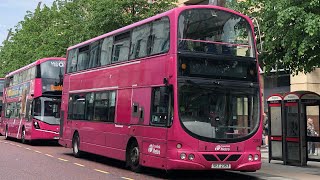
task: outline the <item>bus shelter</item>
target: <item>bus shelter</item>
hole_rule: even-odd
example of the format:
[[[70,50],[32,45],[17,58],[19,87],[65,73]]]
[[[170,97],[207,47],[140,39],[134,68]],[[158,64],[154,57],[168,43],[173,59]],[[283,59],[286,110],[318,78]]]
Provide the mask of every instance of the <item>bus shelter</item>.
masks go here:
[[[278,94],[273,94],[275,95],[272,95],[267,98],[268,108],[268,131],[269,139],[268,137],[269,153],[269,162],[272,160],[280,160],[285,161],[283,152],[284,154],[283,133],[283,129],[282,110],[282,106],[283,96]]]
[[[320,161],[320,156],[319,117],[320,96],[314,92],[304,91],[297,91],[295,92],[291,92],[287,94],[283,97],[283,108],[282,112],[283,138],[283,158],[284,164],[306,166],[308,161]]]

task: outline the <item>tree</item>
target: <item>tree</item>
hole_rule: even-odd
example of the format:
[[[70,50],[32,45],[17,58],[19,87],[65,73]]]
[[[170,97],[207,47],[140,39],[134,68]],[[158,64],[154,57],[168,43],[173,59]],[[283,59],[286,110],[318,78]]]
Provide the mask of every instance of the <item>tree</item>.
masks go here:
[[[103,34],[146,18],[175,7],[176,0],[157,0],[151,4],[144,0],[70,0],[56,0],[51,7],[44,6],[35,8],[34,12],[28,11],[23,21],[18,23],[12,33],[11,38],[3,43],[3,47],[0,47],[0,76],[4,76],[5,74],[28,64],[40,58],[58,56],[65,56],[67,47]]]
[[[289,69],[291,73],[310,72],[320,65],[320,0],[280,0],[276,1],[264,0],[247,0],[246,2],[242,2],[234,6],[237,10],[248,14],[249,16],[258,18],[260,21],[261,30],[263,34],[263,41],[264,51],[260,57],[265,65],[268,72],[273,68],[282,68]]]

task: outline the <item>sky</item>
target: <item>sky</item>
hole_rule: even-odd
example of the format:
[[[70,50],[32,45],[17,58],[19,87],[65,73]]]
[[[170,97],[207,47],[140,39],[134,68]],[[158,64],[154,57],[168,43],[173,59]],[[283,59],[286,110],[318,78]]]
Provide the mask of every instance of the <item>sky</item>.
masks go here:
[[[39,1],[49,6],[53,3],[54,0],[0,0],[0,45],[6,39],[8,32],[9,29],[12,28],[25,18],[23,17],[26,15],[26,11],[32,11],[32,13],[37,6]]]

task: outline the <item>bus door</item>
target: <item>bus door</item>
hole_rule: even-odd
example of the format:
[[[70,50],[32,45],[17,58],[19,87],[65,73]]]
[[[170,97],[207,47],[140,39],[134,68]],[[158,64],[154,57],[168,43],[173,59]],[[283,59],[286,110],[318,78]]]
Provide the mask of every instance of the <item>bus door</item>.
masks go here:
[[[268,123],[268,130],[267,134],[269,135],[268,141],[269,147],[269,162],[272,160],[280,160],[284,161],[283,154],[283,136],[282,105],[282,96],[281,96],[277,94],[271,96],[267,99],[268,105],[268,122],[264,122],[264,123]]]
[[[132,96],[131,113],[131,117],[130,124],[133,125],[149,125],[147,120],[148,120],[150,113],[150,108],[151,94],[151,88],[133,88],[132,91]]]
[[[151,158],[153,156],[165,158],[167,150],[167,139],[168,127],[172,118],[171,117],[171,94],[171,90],[170,86],[162,86],[160,87],[155,87],[143,89],[134,89],[133,92],[132,114],[134,122],[139,124],[143,124],[145,126],[141,126],[144,128],[141,135],[143,137],[142,142],[142,152]],[[146,161],[145,166],[151,166],[153,162],[147,158],[143,160]],[[164,165],[163,163],[159,163],[159,168]],[[133,116],[137,116],[138,115],[138,119]],[[134,114],[137,113],[137,109],[139,114]]]
[[[284,115],[285,123],[284,121],[285,139],[284,141],[285,147],[286,164],[293,165],[301,165],[302,160],[301,157],[301,152],[300,129],[300,112],[301,110],[299,106],[299,98],[297,95],[293,94],[289,94],[284,97]]]

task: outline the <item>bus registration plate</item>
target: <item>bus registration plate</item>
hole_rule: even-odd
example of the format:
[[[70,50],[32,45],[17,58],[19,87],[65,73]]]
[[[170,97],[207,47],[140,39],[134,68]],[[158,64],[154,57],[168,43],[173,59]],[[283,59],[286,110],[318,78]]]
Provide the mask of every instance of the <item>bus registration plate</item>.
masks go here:
[[[212,164],[211,168],[214,169],[231,169],[231,164]]]
[[[59,139],[59,137],[55,137],[52,139]]]

